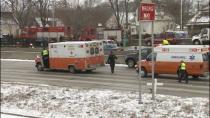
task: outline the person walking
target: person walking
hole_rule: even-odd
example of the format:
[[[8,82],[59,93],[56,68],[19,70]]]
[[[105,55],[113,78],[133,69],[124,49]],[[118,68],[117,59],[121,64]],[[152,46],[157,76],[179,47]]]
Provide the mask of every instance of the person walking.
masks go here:
[[[44,47],[41,53],[42,58],[44,66],[44,68],[49,68],[49,51]]]
[[[110,52],[110,53],[108,57],[107,63],[110,64],[111,70],[112,75],[114,72],[115,65],[115,61],[117,58],[115,54],[111,51]]]
[[[187,75],[186,66],[185,62],[182,60],[179,67],[178,73],[178,77],[179,81],[178,82],[180,83],[182,79],[185,79],[186,85],[188,83],[188,79]]]

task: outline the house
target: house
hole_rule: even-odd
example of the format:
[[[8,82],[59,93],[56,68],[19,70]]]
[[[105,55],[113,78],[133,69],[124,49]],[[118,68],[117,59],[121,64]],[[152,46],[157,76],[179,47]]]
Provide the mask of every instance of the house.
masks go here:
[[[53,26],[57,27],[61,27],[65,25],[63,23],[60,19],[56,18],[47,18],[46,28],[47,27],[55,25]],[[41,19],[42,18],[39,17],[35,18],[36,25],[40,27],[44,27],[42,25]]]
[[[154,33],[157,34],[159,34],[166,31],[170,30],[174,30],[176,27],[176,25],[174,21],[173,17],[170,17],[172,16],[166,14],[162,11],[158,9],[157,9],[155,13],[154,29]],[[129,44],[133,45],[130,43],[132,42],[136,44],[136,43],[138,40],[138,36],[139,32],[138,29],[139,24],[138,17],[138,10],[137,8],[136,12],[129,12],[128,15],[128,32],[130,32],[130,36],[128,36]],[[117,24],[116,19],[114,15],[112,15],[106,23],[106,27],[112,29],[117,28]],[[151,22],[142,22],[142,26],[143,30],[142,35],[149,34],[151,34]],[[123,26],[124,27],[126,22],[125,19],[125,14],[121,13],[120,12],[121,23]]]
[[[122,41],[122,36],[121,38],[122,33],[121,35],[121,30],[119,29],[104,29],[103,33],[104,31],[104,39],[110,39],[116,41],[119,45]]]
[[[13,12],[1,12],[1,16],[0,23],[1,27],[0,29],[1,35],[10,35],[14,36],[18,35],[20,29],[18,23],[17,19],[16,19],[12,13]]]
[[[201,29],[204,28],[209,28],[210,24],[209,10],[210,10],[209,4],[207,4],[207,5],[202,8],[204,9],[199,10],[194,16],[192,19],[190,19],[186,25],[187,25],[188,29],[189,36],[192,37],[192,36],[197,34],[200,33]]]
[[[107,20],[105,26],[107,27],[105,28],[112,29],[117,29],[118,28],[117,25],[117,21],[115,15],[113,15],[115,14],[111,15],[111,17]],[[120,24],[122,24],[122,27],[125,27],[126,21],[126,16],[124,12],[120,12],[119,14],[120,20]],[[135,20],[135,13],[131,12],[129,12],[128,15],[128,21],[129,25],[131,23]]]

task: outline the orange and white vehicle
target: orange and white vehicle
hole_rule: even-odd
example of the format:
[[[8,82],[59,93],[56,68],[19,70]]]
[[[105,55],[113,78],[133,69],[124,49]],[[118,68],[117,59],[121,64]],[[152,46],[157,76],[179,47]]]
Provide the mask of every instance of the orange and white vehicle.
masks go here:
[[[96,69],[99,65],[100,66],[104,65],[104,56],[103,45],[101,41],[77,41],[73,42],[66,42],[50,43],[48,47],[49,49],[49,69],[57,69],[68,70],[72,73],[73,73],[77,70],[84,71],[88,71]],[[41,58],[36,58],[35,60],[38,71],[44,70],[43,69],[44,66],[43,66]]]
[[[181,59],[182,60],[186,63],[186,70],[188,75],[193,77],[196,78],[200,76],[208,76],[209,72],[209,66],[208,57],[209,59],[207,52],[209,52],[209,46],[205,45],[166,45],[162,46],[158,46],[154,48],[154,71],[155,75],[162,74],[177,74]],[[152,67],[152,54],[150,54],[146,59],[141,61],[141,73],[143,77],[146,77],[148,73],[151,73]],[[138,71],[139,66],[140,66],[138,62],[137,71]]]

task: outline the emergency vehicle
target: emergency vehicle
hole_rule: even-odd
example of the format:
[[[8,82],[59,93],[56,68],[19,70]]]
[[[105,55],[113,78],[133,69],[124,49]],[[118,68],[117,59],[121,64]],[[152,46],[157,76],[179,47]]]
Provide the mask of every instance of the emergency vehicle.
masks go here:
[[[158,46],[154,48],[154,70],[155,75],[162,74],[177,74],[178,70],[181,60],[182,60],[186,63],[186,67],[187,75],[192,76],[195,78],[197,78],[200,76],[208,76],[209,72],[209,65],[208,58],[209,46],[205,45],[165,45],[163,46]],[[141,73],[143,77],[146,77],[148,73],[151,73],[152,68],[152,54],[150,54],[146,59],[141,61]],[[140,66],[137,66],[137,72],[139,67]],[[139,65],[139,61],[138,64]]]
[[[48,47],[49,49],[49,69],[57,69],[68,70],[72,73],[76,73],[74,72],[78,70],[83,71],[90,71],[95,69],[99,66],[105,65],[104,64],[104,58],[103,43],[100,41],[76,41],[74,42],[66,42],[50,43]],[[44,70],[43,61],[42,63],[41,57],[37,56],[35,60],[36,64],[37,70],[40,71]]]

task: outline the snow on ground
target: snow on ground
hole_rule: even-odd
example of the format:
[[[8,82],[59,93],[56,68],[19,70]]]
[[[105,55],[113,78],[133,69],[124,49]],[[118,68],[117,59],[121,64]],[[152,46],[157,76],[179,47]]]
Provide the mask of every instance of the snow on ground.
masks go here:
[[[22,59],[1,59],[1,61],[10,61],[15,62],[13,61],[18,62],[36,62],[34,60],[30,60]]]
[[[138,92],[128,92],[112,90],[104,90],[82,89],[70,88],[54,86],[42,85],[38,85],[18,83],[1,83],[1,111],[8,113],[15,113],[23,115],[27,115],[32,116],[50,118],[114,118],[136,118],[134,117],[143,118],[209,118],[209,98],[183,98],[174,96],[162,95],[156,95],[156,101],[151,100],[151,94],[143,94],[142,98],[143,104],[138,104]]]

